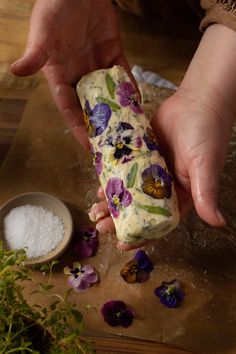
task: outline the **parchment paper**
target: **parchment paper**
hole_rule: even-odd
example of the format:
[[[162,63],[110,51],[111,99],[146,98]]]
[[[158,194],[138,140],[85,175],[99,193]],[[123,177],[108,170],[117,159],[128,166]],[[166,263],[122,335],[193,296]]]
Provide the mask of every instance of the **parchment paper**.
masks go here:
[[[132,258],[136,251],[131,251],[122,253],[117,250],[115,237],[111,235],[100,236],[100,245],[97,255],[82,261],[82,263],[93,264],[99,273],[100,281],[86,292],[81,294],[73,292],[71,299],[78,303],[78,308],[84,313],[86,330],[90,335],[105,334],[116,334],[177,345],[195,350],[200,353],[215,354],[236,354],[236,215],[235,204],[236,188],[235,184],[236,156],[235,140],[232,140],[226,167],[220,182],[220,204],[228,223],[226,227],[218,229],[207,226],[192,212],[175,231],[150,246],[144,248],[150,256],[155,267],[148,281],[142,284],[126,284],[119,274],[120,269]],[[16,137],[0,171],[0,203],[21,192],[37,191],[48,192],[60,198],[67,203],[71,210],[74,218],[75,232],[79,224],[89,223],[87,212],[95,200],[98,182],[89,154],[83,151],[73,137],[64,123],[53,102],[46,83],[36,90],[28,104]],[[111,298],[125,301],[137,314],[132,326],[127,329],[109,327],[100,315],[100,307]],[[154,290],[164,280],[168,281],[177,278],[185,285],[186,298],[180,309],[166,309],[153,294]],[[70,247],[60,258],[60,263],[54,276],[55,292],[63,293],[67,285],[67,278],[62,271],[63,267],[70,264],[77,259],[72,250],[73,240]],[[143,85],[145,108],[150,115],[155,105],[159,103],[172,92]],[[43,275],[36,271],[34,276],[42,281]],[[35,297],[28,295],[29,301],[37,301]],[[87,312],[86,308],[88,303],[91,307]]]

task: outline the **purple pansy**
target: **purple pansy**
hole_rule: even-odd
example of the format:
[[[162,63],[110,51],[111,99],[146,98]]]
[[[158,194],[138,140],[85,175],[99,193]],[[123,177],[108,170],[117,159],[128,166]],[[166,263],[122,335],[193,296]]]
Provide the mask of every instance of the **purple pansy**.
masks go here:
[[[152,165],[143,171],[142,176],[143,181],[142,188],[143,192],[157,199],[169,198],[171,197],[172,177],[160,166],[156,164]]]
[[[121,325],[123,327],[128,327],[132,324],[134,317],[134,313],[131,309],[127,308],[126,304],[122,301],[116,300],[112,300],[107,302],[102,306],[101,312],[104,318],[104,321],[108,324],[113,327]]]
[[[94,137],[99,135],[102,134],[105,129],[106,129],[111,116],[112,112],[110,108],[107,104],[103,103],[99,103],[95,105],[93,109],[91,109],[90,105],[88,100],[85,101],[84,117],[85,123],[90,137]]]
[[[99,243],[97,232],[97,231],[94,227],[85,225],[81,225],[78,232],[78,242],[74,245],[74,250],[77,256],[80,258],[90,257],[90,256],[94,255],[97,250]]]
[[[112,147],[111,161],[116,162],[120,161],[122,163],[128,162],[134,158],[135,152],[139,151],[142,144],[142,140],[140,136],[135,136],[135,131],[134,127],[130,124],[125,122],[120,122],[116,129],[116,134],[107,138],[104,145],[108,145]]]
[[[172,308],[178,307],[180,305],[184,298],[184,294],[181,288],[181,285],[179,281],[175,279],[176,280],[174,280],[170,282],[163,282],[159,287],[155,289],[155,295],[159,297],[160,298],[160,302],[167,307]]]
[[[103,167],[102,160],[102,153],[98,151],[96,153],[92,144],[90,144],[91,150],[91,152],[93,156],[93,163],[95,167],[95,169],[98,175],[100,175],[102,171]]]
[[[108,201],[108,205],[110,210],[112,214],[115,218],[119,217],[120,211],[121,210],[126,207],[130,205],[132,201],[132,196],[130,192],[126,189],[124,187],[123,180],[117,177],[112,177],[114,178],[110,178],[107,184],[106,189],[106,194]]]
[[[127,263],[124,268],[121,269],[120,274],[126,282],[130,283],[134,283],[137,282],[141,283],[147,280],[149,276],[149,273],[153,270],[153,266],[151,261],[143,250],[139,250],[136,254],[133,260]]]
[[[151,272],[153,270],[153,266],[151,261],[147,255],[145,251],[141,250],[140,250],[136,252],[134,259],[138,261],[138,268],[146,272]]]
[[[120,83],[118,87],[117,94],[119,97],[119,101],[121,105],[125,107],[129,106],[134,113],[143,113],[143,111],[140,106],[138,102],[137,97],[136,91],[134,87],[130,82],[124,81]]]
[[[98,280],[98,275],[97,273],[92,266],[88,265],[82,265],[78,262],[74,262],[72,267],[65,267],[64,270],[64,274],[69,275],[68,280],[68,285],[78,292],[82,292],[88,289],[91,285],[92,284],[97,282]]]
[[[145,142],[148,149],[152,151],[159,151],[161,154],[160,147],[158,144],[157,139],[155,135],[152,130],[148,127],[143,137],[143,139]]]

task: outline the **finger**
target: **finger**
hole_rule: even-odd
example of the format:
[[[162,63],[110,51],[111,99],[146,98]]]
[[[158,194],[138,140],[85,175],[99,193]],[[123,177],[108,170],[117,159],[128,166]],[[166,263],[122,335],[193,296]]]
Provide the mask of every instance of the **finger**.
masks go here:
[[[46,77],[54,99],[58,108],[63,115],[64,118],[70,129],[75,137],[85,149],[90,149],[90,145],[87,132],[84,121],[83,116],[82,110],[79,103],[75,90],[70,84],[64,83],[58,83],[58,78],[54,76],[54,72],[53,75],[47,66],[43,71]]]
[[[102,186],[100,186],[97,192],[97,197],[100,199],[104,199],[105,198],[105,194],[102,188]]]
[[[90,219],[92,222],[96,222],[105,217],[109,216],[110,214],[106,200],[105,200],[98,203],[93,204],[92,208],[91,209],[88,214]]]
[[[47,56],[41,48],[40,46],[33,45],[29,45],[23,55],[16,61],[12,64],[11,63],[10,69],[12,73],[18,76],[26,76],[31,75],[35,73],[41,69],[45,64],[47,60]]]
[[[213,226],[221,227],[225,225],[225,220],[223,216],[219,210],[217,204],[219,171],[218,164],[213,155],[209,154],[210,155],[200,156],[193,160],[190,166],[189,174],[191,183],[191,190],[192,196],[196,210],[198,214],[204,221]]]
[[[180,215],[180,219],[183,219],[187,214],[193,207],[193,201],[191,197],[191,192],[186,191],[184,188],[177,183],[175,183],[175,188],[177,196],[179,209]]]
[[[115,227],[113,221],[111,217],[106,217],[98,221],[98,223],[96,225],[96,229],[97,229],[99,233],[103,234],[108,233],[115,233]]]
[[[123,55],[120,56],[114,60],[113,65],[120,65],[124,68],[133,84],[134,84],[136,91],[137,92],[139,101],[141,102],[141,94],[136,81],[132,73],[128,62],[125,56]]]

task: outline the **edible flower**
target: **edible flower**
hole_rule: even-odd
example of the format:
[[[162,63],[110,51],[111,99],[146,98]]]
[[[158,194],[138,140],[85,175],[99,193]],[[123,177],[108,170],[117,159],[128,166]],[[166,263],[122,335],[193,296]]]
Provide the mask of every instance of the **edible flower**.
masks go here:
[[[143,139],[145,142],[148,149],[152,151],[159,151],[160,154],[160,146],[158,144],[157,139],[155,135],[152,130],[148,127],[143,137]]]
[[[108,137],[104,145],[108,145],[112,147],[112,151],[110,159],[111,161],[117,163],[119,160],[121,163],[125,163],[133,159],[135,152],[139,151],[142,144],[142,140],[140,136],[135,136],[135,132],[134,128],[131,124],[124,122],[120,122],[116,130],[116,135]]]
[[[125,107],[128,106],[129,106],[134,113],[143,113],[143,111],[140,106],[137,99],[137,95],[134,86],[129,82],[124,81],[120,83],[118,87],[117,94],[119,97],[119,101],[121,105]]]
[[[104,130],[106,129],[111,116],[112,112],[108,104],[104,103],[99,103],[94,106],[93,111],[91,108],[88,100],[85,101],[84,118],[85,122],[88,133],[90,137],[95,137],[103,133]]]
[[[68,266],[64,268],[64,274],[69,275],[68,280],[68,285],[78,292],[82,292],[88,289],[91,285],[92,284],[97,282],[98,280],[98,275],[97,273],[92,266],[88,265],[82,265],[78,262],[74,262],[72,267],[68,267]]]
[[[155,295],[159,297],[162,304],[169,308],[174,308],[179,306],[183,300],[184,298],[184,294],[181,288],[181,285],[179,281],[175,279],[176,280],[174,280],[170,282],[162,282],[161,286],[155,289]]]
[[[103,167],[102,160],[102,153],[98,151],[96,153],[93,146],[91,143],[90,148],[91,146],[91,151],[93,158],[93,164],[95,167],[95,169],[98,175],[100,175],[102,171]]]
[[[115,218],[119,217],[120,213],[120,211],[131,204],[132,200],[132,196],[130,192],[125,188],[122,179],[121,179],[117,177],[112,177],[114,178],[110,178],[107,184],[106,189],[106,194],[108,201],[108,206],[112,214]]]
[[[134,259],[127,263],[123,269],[121,270],[120,274],[126,282],[130,283],[134,283],[137,282],[141,283],[147,280],[149,276],[149,273],[153,270],[153,266],[151,261],[147,255],[143,250],[139,250],[136,254],[134,258]]]
[[[122,301],[116,300],[112,300],[107,302],[102,306],[101,312],[104,318],[104,321],[108,324],[113,327],[121,325],[123,327],[128,327],[132,324],[134,317],[134,313],[131,309],[127,308],[126,304]]]
[[[99,243],[98,238],[97,231],[94,227],[85,225],[81,225],[78,232],[78,242],[74,245],[74,250],[76,254],[79,258],[91,257],[90,256],[94,255],[97,250]]]
[[[143,183],[142,185],[142,189],[144,193],[149,195],[152,197],[157,199],[170,198],[171,196],[172,177],[160,166],[156,164],[155,164],[144,170],[142,174]]]

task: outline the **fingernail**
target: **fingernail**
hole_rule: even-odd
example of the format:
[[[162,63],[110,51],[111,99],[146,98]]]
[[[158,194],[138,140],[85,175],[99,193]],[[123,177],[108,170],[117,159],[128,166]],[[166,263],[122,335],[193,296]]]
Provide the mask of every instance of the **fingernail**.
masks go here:
[[[226,221],[224,217],[220,211],[218,210],[217,209],[216,214],[218,219],[222,224],[226,224]]]
[[[94,210],[97,205],[97,203],[94,203],[91,208],[88,214],[90,219],[92,222],[96,222],[96,214]]]
[[[96,228],[98,232],[102,234],[105,233],[103,226],[103,223],[102,222],[98,222],[96,225]]]
[[[101,211],[99,212],[95,215],[95,220],[97,223],[97,221],[105,216],[105,213]]]

